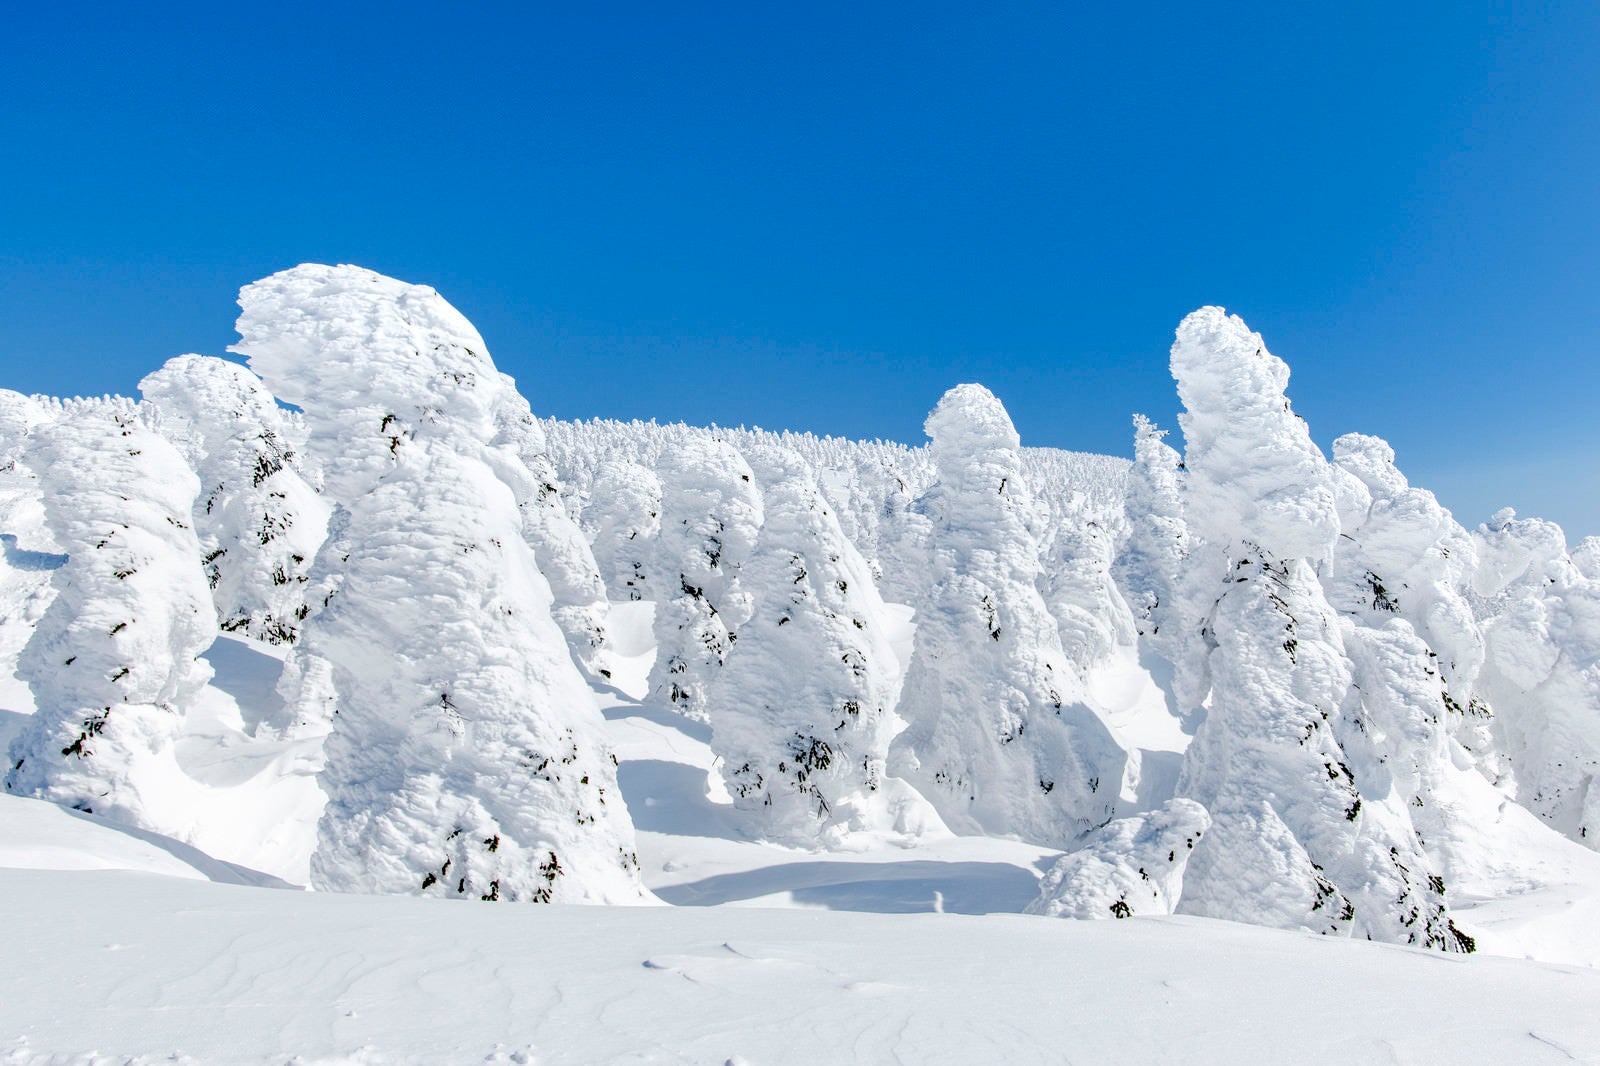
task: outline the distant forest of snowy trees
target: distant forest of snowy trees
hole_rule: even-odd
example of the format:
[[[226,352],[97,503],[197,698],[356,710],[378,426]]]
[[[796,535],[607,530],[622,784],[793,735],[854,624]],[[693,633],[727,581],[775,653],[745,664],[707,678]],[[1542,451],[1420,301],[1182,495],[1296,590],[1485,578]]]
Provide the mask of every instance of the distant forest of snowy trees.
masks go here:
[[[310,870],[315,888],[510,901],[651,903],[594,690],[612,680],[611,605],[653,603],[656,653],[645,700],[708,725],[723,783],[751,837],[802,848],[839,848],[863,830],[914,836],[938,821],[957,833],[1013,836],[1063,852],[1033,910],[1073,918],[1180,912],[1458,951],[1472,946],[1449,920],[1453,872],[1492,860],[1463,812],[1487,795],[1517,802],[1569,839],[1600,849],[1600,539],[1569,546],[1557,525],[1504,512],[1471,532],[1403,475],[1382,439],[1347,434],[1324,456],[1285,397],[1288,369],[1240,319],[1209,307],[1184,319],[1172,350],[1184,451],[1136,417],[1133,460],[1023,447],[1003,405],[982,385],[956,385],[928,417],[924,447],[751,430],[538,418],[471,325],[437,293],[356,268],[305,265],[245,287],[236,349],[249,363],[180,355],[141,382],[142,399],[57,400],[0,391],[0,630],[38,707],[5,761],[5,788],[183,839],[189,828],[174,745],[210,670],[199,657],[221,633],[285,649],[280,714],[250,724],[256,735],[316,740],[324,807]],[[1085,699],[1089,677],[1117,653],[1143,664],[1191,740],[1172,779],[1158,779]]]

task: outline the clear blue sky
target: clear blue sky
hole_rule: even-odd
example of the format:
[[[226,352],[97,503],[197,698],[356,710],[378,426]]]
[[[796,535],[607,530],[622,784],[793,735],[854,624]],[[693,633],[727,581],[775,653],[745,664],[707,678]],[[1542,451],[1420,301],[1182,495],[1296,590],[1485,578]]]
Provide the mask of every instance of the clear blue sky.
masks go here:
[[[1574,539],[1600,528],[1600,5],[1588,2],[1283,4],[800,5],[14,4],[0,39],[0,386],[53,393],[131,391],[141,375],[180,351],[224,352],[241,283],[302,261],[352,262],[437,287],[469,316],[541,414],[752,424],[920,442],[922,417],[948,385],[978,379],[1002,396],[1027,443],[1129,454],[1134,410],[1172,425],[1177,401],[1165,364],[1173,328],[1188,309],[1218,302],[1242,314],[1294,368],[1291,395],[1321,444],[1350,429],[1390,438],[1406,471],[1473,525],[1501,504],[1560,520]]]

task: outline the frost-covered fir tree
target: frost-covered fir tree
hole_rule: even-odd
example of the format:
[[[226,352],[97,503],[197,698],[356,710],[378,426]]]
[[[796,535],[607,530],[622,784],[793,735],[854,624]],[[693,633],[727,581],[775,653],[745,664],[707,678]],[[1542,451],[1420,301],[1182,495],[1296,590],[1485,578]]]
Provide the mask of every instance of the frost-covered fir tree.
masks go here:
[[[183,354],[139,382],[142,395],[161,409],[163,433],[177,446],[200,477],[202,486],[193,514],[220,628],[274,644],[293,643],[309,610],[306,600],[307,575],[325,534],[328,508],[300,471],[288,419],[264,385],[243,366],[213,357]]]
[[[1172,351],[1172,368],[1184,406],[1189,528],[1226,560],[1205,625],[1211,686],[1209,710],[1184,758],[1177,792],[1206,806],[1214,824],[1188,865],[1180,908],[1183,912],[1454,950],[1471,943],[1456,933],[1444,906],[1444,883],[1419,845],[1407,811],[1378,767],[1353,764],[1344,742],[1357,736],[1366,724],[1335,612],[1324,596],[1315,567],[1330,556],[1340,527],[1333,472],[1284,396],[1289,371],[1239,319],[1213,306],[1185,318]],[[1374,785],[1374,796],[1363,797],[1362,784]]]
[[[883,783],[888,745],[899,724],[894,712],[902,671],[889,640],[891,621],[865,561],[846,538],[808,463],[787,449],[758,445],[745,455],[764,487],[764,520],[754,552],[740,574],[754,609],[724,667],[708,684],[707,708],[712,726],[712,747],[735,805],[757,836],[798,847],[835,842],[871,824],[873,797]]]
[[[1096,831],[1082,847],[1059,860],[1041,879],[1039,898],[1026,909],[1030,913],[1073,919],[1126,918],[1141,914],[1172,914],[1182,894],[1183,876],[1190,856],[1212,822],[1203,806],[1190,800],[1173,799],[1153,812],[1115,820]]]
[[[1210,606],[1210,581],[1197,591],[1190,588],[1197,569],[1188,562],[1193,546],[1184,515],[1182,458],[1164,439],[1167,434],[1143,415],[1135,415],[1135,459],[1128,473],[1124,503],[1125,525],[1113,571],[1131,609],[1141,645],[1172,666],[1171,711],[1195,720],[1210,684],[1206,668],[1207,647],[1200,634],[1201,624],[1196,615],[1196,601]]]
[[[730,444],[706,437],[690,437],[679,448],[663,456],[658,471],[662,486],[662,511],[654,625],[658,653],[649,677],[649,693],[689,717],[705,719],[706,686],[720,669],[735,639],[737,627],[750,615],[750,601],[740,584],[740,570],[752,553],[762,521],[762,498],[746,460]]]
[[[910,723],[891,748],[890,773],[912,782],[956,832],[1010,834],[1064,848],[1113,817],[1127,756],[1081,699],[1080,682],[1062,650],[1056,624],[1039,593],[1040,558],[1035,509],[1022,475],[1018,436],[1001,402],[982,386],[968,384],[949,390],[926,420],[938,480],[916,504],[929,529],[929,562],[912,602],[917,612],[916,644],[902,694],[901,715]]]
[[[37,711],[11,746],[7,790],[43,798],[137,827],[179,837],[187,835],[191,818],[172,782],[183,777],[174,753],[187,706],[212,673],[198,657],[215,638],[216,624],[190,518],[200,484],[179,453],[150,426],[150,414],[127,399],[67,402],[52,421],[35,429],[25,457],[44,487],[45,517],[68,558],[52,575],[57,594],[20,657],[18,672],[33,691]]]
[[[1600,851],[1600,580],[1590,577],[1567,553],[1564,532],[1554,522],[1519,518],[1507,507],[1474,534],[1480,564],[1473,578],[1487,649],[1479,687],[1495,710],[1494,736],[1509,761],[1516,798],[1555,829],[1589,847]]]
[[[329,537],[344,569],[330,597],[312,617],[292,657],[310,655],[328,663],[338,702],[321,781],[328,798],[312,860],[313,884],[325,889],[512,901],[637,902],[643,898],[632,834],[597,710],[550,613],[553,596],[525,540],[516,487],[532,481],[516,450],[496,441],[508,380],[496,371],[477,331],[433,290],[358,269],[307,265],[275,275],[242,290],[239,349],[278,394],[305,409],[310,449],[323,451],[329,489],[344,507]]]
[[[1043,532],[1040,591],[1058,626],[1063,650],[1073,668],[1082,675],[1105,661],[1116,648],[1133,644],[1136,638],[1130,609],[1111,574],[1117,546],[1117,531],[1101,521],[1091,510],[1076,508],[1051,516]]]
[[[32,432],[55,419],[53,405],[9,390],[0,390],[0,662],[13,662],[32,635],[40,618],[56,595],[50,576],[66,560],[45,521],[43,496],[37,475],[25,460]]]
[[[1391,757],[1416,765],[1423,776],[1433,777],[1420,763],[1448,759],[1444,735],[1455,738],[1491,778],[1502,775],[1502,759],[1491,740],[1491,708],[1475,691],[1484,656],[1484,642],[1466,594],[1477,561],[1472,539],[1428,491],[1412,487],[1394,464],[1394,451],[1381,438],[1349,433],[1334,442],[1335,474],[1348,475],[1348,484],[1336,486],[1340,501],[1342,531],[1330,564],[1324,567],[1323,583],[1330,601],[1348,624],[1346,638],[1354,663],[1382,661],[1416,674],[1417,680],[1396,680],[1402,690],[1426,689],[1432,696],[1406,713],[1412,727],[1378,728],[1377,736],[1413,735],[1418,742]],[[1399,644],[1374,660],[1356,654],[1353,642]],[[1384,686],[1378,677],[1357,676],[1359,689],[1377,700]],[[1418,794],[1414,819],[1433,808]]]
[[[552,614],[565,635],[576,660],[590,676],[611,677],[604,625],[608,609],[607,589],[585,534],[563,504],[561,485],[548,455],[544,432],[512,380],[506,377],[496,418],[499,431],[496,442],[515,451],[528,475],[527,485],[514,486],[523,518],[523,536],[531,546],[555,598]],[[501,472],[504,477],[520,476],[521,471]]]
[[[659,477],[638,462],[615,459],[601,463],[594,474],[590,503],[584,514],[585,525],[592,537],[591,548],[612,599],[633,602],[657,599],[654,564],[661,527],[662,487]]]

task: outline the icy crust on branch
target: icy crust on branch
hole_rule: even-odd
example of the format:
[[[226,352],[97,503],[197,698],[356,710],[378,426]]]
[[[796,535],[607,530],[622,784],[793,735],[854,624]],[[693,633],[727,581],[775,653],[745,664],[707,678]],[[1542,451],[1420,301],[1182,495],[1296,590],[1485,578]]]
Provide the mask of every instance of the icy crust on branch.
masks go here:
[[[1190,557],[1214,571],[1211,609],[1204,609],[1204,581],[1189,584],[1202,625],[1210,684],[1210,705],[1184,758],[1177,794],[1204,804],[1214,825],[1188,866],[1180,911],[1456,951],[1471,947],[1451,924],[1444,902],[1445,884],[1420,845],[1403,796],[1374,731],[1427,727],[1381,691],[1369,694],[1354,683],[1338,615],[1326,597],[1315,567],[1328,559],[1340,529],[1340,474],[1324,460],[1283,395],[1288,370],[1238,318],[1211,307],[1190,315],[1179,328],[1171,363],[1183,401],[1188,528],[1207,543]],[[1375,667],[1363,679],[1381,687],[1396,679]],[[1379,636],[1364,641],[1368,653],[1379,650]]]
[[[202,481],[192,514],[220,628],[274,644],[293,643],[309,610],[305,589],[312,563],[325,536],[329,508],[303,475],[293,441],[294,428],[261,381],[242,366],[212,357],[183,354],[139,382],[144,397],[162,410],[161,432],[178,447]]]
[[[1192,498],[1207,504],[1189,508],[1189,527],[1211,543],[1253,542],[1283,558],[1319,559],[1328,553],[1339,528],[1333,492],[1326,474],[1326,460],[1311,440],[1304,421],[1294,415],[1284,394],[1290,371],[1240,319],[1217,307],[1206,307],[1184,318],[1171,353],[1171,367],[1185,411],[1179,416],[1186,443],[1185,459]]]
[[[327,484],[342,505],[331,524],[325,598],[285,670],[302,680],[299,707],[313,706],[331,682],[336,708],[321,781],[328,798],[311,864],[314,885],[334,890],[426,894],[470,899],[624,903],[642,901],[632,826],[616,785],[615,760],[603,743],[603,722],[551,616],[552,594],[523,535],[532,475],[505,434],[510,380],[496,370],[476,332],[435,292],[353,268],[304,266],[247,287],[241,295],[241,349],[281,394],[305,407],[309,449],[323,460]]]
[[[1593,849],[1600,850],[1600,581],[1587,575],[1583,566],[1592,565],[1592,542],[1580,544],[1581,565],[1568,555],[1561,527],[1540,519],[1518,519],[1509,507],[1494,516],[1473,535],[1480,563],[1473,579],[1487,648],[1480,688],[1495,711],[1494,735],[1509,762],[1517,800],[1554,828]]]
[[[1060,859],[1041,879],[1040,898],[1027,908],[1028,913],[1071,919],[1127,918],[1140,914],[1172,914],[1182,893],[1184,870],[1195,847],[1212,823],[1204,807],[1190,800],[1173,799],[1151,813],[1116,820],[1094,832],[1081,848]]]
[[[913,599],[919,630],[900,706],[909,726],[891,748],[890,770],[922,791],[956,832],[1013,834],[1063,848],[1112,817],[1126,756],[1082,700],[1081,686],[1062,649],[1056,624],[1039,593],[1038,512],[1022,476],[1017,434],[1000,402],[980,385],[962,385],[947,393],[926,422],[939,479],[916,504],[932,539],[922,546],[928,564]]]
[[[688,438],[681,448],[661,460],[662,510],[654,627],[658,652],[648,680],[650,695],[689,717],[705,720],[708,687],[722,666],[737,637],[737,629],[751,614],[751,601],[741,582],[741,570],[753,553],[763,518],[761,494],[748,463],[732,445],[705,438]]]
[[[38,710],[11,746],[7,790],[37,797],[182,839],[189,829],[189,815],[176,800],[171,782],[182,777],[174,752],[185,708],[212,674],[197,658],[215,638],[216,624],[190,519],[199,484],[179,453],[150,426],[150,415],[129,400],[76,401],[61,405],[51,421],[34,429],[25,456],[44,486],[45,518],[68,559],[52,575],[57,594],[19,658],[18,673],[32,688]]]
[[[902,671],[889,640],[891,618],[871,579],[869,566],[846,538],[809,465],[794,452],[768,445],[750,448],[746,458],[766,486],[763,522],[754,552],[741,571],[741,582],[754,607],[725,666],[707,686],[712,742],[727,789],[753,835],[794,846],[838,845],[852,832],[883,827],[904,832],[913,827],[878,818],[889,743],[900,724],[894,713]]]

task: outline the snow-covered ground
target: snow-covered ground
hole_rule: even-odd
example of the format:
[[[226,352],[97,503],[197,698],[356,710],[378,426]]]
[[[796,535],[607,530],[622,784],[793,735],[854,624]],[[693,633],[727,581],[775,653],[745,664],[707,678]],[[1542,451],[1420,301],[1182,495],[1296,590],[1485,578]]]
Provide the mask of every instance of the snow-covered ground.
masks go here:
[[[1588,969],[1434,953],[1181,917],[1078,923],[1012,915],[868,914],[794,909],[692,908],[485,907],[422,899],[295,893],[203,883],[146,873],[3,871],[6,973],[0,988],[0,1062],[616,1063],[1549,1063],[1598,1061],[1600,974]]]
[[[817,1062],[1345,1062],[1349,1063],[1600,1062],[1600,877],[1600,857],[1556,837],[1518,807],[1476,813],[1486,835],[1546,842],[1509,853],[1500,874],[1461,888],[1457,920],[1480,940],[1480,954],[1463,957],[1180,916],[1082,923],[1021,915],[1057,853],[1013,840],[931,833],[910,847],[901,836],[829,853],[772,847],[740,836],[701,724],[636,700],[654,655],[647,603],[620,605],[611,619],[616,687],[600,692],[647,884],[671,908],[495,907],[432,900],[310,893],[175,842],[32,800],[0,795],[0,945],[0,1063]],[[228,766],[216,753],[255,742],[237,727],[272,698],[272,657],[224,636],[207,657],[217,672],[184,759]],[[218,825],[252,802],[279,814],[281,836],[300,843],[257,854],[300,870],[314,830],[308,778],[279,750],[209,782]],[[1091,694],[1110,723],[1146,750],[1146,771],[1183,736],[1136,725],[1135,707],[1160,695],[1132,663],[1118,659],[1090,679]]]

